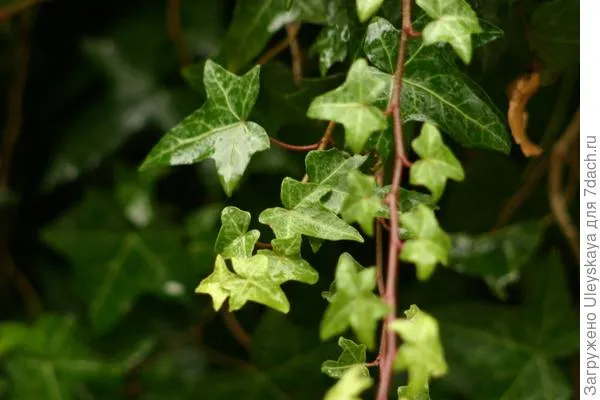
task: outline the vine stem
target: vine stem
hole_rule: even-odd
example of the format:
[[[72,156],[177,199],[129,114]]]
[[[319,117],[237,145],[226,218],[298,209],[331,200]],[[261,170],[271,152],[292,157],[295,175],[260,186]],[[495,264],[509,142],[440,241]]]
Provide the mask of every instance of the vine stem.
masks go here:
[[[313,144],[307,145],[293,145],[283,142],[272,137],[270,137],[270,141],[275,144],[285,149],[303,152],[318,149],[321,144],[321,140],[318,142]]]
[[[392,368],[397,349],[396,344],[396,334],[387,327],[396,319],[397,299],[396,293],[398,276],[399,254],[402,244],[399,235],[398,197],[403,167],[406,163],[406,159],[403,142],[403,136],[401,116],[401,92],[408,37],[419,35],[413,31],[411,20],[411,0],[401,0],[402,12],[402,27],[400,35],[398,55],[395,74],[393,79],[393,91],[387,111],[393,118],[394,143],[395,153],[391,188],[385,200],[388,204],[390,211],[390,229],[388,251],[386,284],[384,298],[390,310],[384,322],[385,341],[382,340],[381,346],[385,346],[381,351],[379,385],[377,395],[377,400],[387,400],[392,376]]]
[[[240,323],[232,312],[227,309],[223,309],[222,313],[224,322],[227,327],[234,337],[245,349],[250,350],[252,346],[252,338],[246,331]]]
[[[182,28],[181,15],[181,0],[167,0],[166,19],[166,28],[168,36],[175,46],[178,56],[181,67],[192,64],[192,58],[185,42]]]

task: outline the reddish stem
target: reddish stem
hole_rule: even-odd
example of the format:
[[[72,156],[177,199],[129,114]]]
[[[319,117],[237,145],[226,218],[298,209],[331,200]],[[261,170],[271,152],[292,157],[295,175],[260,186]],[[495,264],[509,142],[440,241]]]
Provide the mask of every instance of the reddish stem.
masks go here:
[[[399,235],[398,198],[403,166],[407,163],[403,143],[403,136],[401,116],[401,93],[408,36],[414,36],[411,20],[411,0],[402,0],[402,7],[403,15],[396,69],[394,76],[394,84],[392,96],[388,108],[392,115],[393,119],[395,154],[391,188],[386,198],[390,212],[390,230],[386,285],[384,298],[390,309],[384,323],[384,329],[385,341],[380,352],[383,356],[380,367],[380,379],[377,396],[377,400],[387,400],[392,376],[392,368],[396,353],[396,334],[387,328],[396,318],[397,299],[396,294],[398,274],[399,254],[402,245]]]
[[[225,325],[230,331],[234,337],[242,346],[248,350],[250,350],[252,346],[252,338],[245,330],[234,315],[233,313],[223,308],[223,313],[222,313]]]
[[[319,142],[309,145],[292,145],[278,140],[274,138],[270,137],[271,142],[283,148],[294,151],[298,151],[303,152],[318,149],[321,144],[321,139]]]

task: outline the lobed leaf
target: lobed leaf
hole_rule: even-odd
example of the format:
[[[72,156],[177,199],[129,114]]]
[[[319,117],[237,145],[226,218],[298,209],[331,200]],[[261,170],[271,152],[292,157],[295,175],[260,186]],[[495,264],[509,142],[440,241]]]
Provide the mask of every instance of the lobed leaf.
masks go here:
[[[360,366],[360,376],[369,376],[369,371],[365,364],[366,364],[366,346],[363,344],[358,344],[349,339],[342,337],[338,338],[338,345],[342,348],[342,352],[337,360],[328,360],[323,363],[321,367],[322,372],[333,378],[341,378],[346,371],[356,366]]]
[[[373,381],[372,378],[361,375],[361,371],[359,366],[355,366],[346,371],[339,381],[326,393],[324,400],[360,400],[359,394],[365,390],[372,386]]]
[[[215,244],[215,251],[225,259],[236,257],[238,258],[251,257],[256,243],[260,235],[258,230],[247,231],[250,224],[251,216],[249,212],[243,211],[235,207],[227,207],[222,210],[221,217],[221,226]]]

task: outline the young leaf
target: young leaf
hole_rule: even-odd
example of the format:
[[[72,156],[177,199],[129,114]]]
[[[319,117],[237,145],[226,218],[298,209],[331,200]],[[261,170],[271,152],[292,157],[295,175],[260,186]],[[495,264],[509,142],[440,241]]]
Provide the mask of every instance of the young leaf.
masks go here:
[[[318,184],[321,187],[329,188],[331,192],[329,196],[323,203],[326,208],[337,214],[341,211],[342,205],[348,195],[349,188],[347,179],[348,173],[360,167],[366,161],[367,157],[360,155],[352,155],[334,148],[323,151],[311,151],[305,158],[306,172],[309,178],[309,182]]]
[[[341,214],[343,219],[349,223],[358,222],[362,229],[367,235],[372,236],[373,232],[373,220],[379,213],[382,207],[382,201],[377,192],[377,185],[374,177],[369,175],[362,174],[357,169],[348,174],[349,195],[345,200],[343,204]]]
[[[215,244],[215,251],[225,259],[236,257],[238,258],[251,257],[256,243],[260,235],[258,230],[247,231],[250,224],[251,216],[249,212],[243,211],[235,207],[227,207],[222,210],[221,217],[221,226]]]
[[[505,289],[507,285],[516,281],[520,278],[522,268],[529,260],[537,250],[545,232],[545,225],[540,221],[530,221],[509,226],[494,232],[477,235],[471,235],[463,233],[451,234],[452,246],[450,257],[449,268],[461,273],[482,278],[490,287],[496,295],[502,299],[506,298]]]
[[[321,321],[320,336],[324,340],[343,332],[349,327],[353,329],[361,343],[366,344],[368,348],[373,348],[375,343],[375,333],[377,321],[386,315],[388,311],[388,307],[373,291],[376,285],[375,267],[363,268],[347,253],[343,253],[339,258],[335,276],[335,285],[336,291]]]
[[[422,128],[420,136],[412,141],[412,147],[421,159],[413,164],[410,169],[410,183],[414,185],[421,185],[426,187],[430,190],[435,201],[439,200],[444,191],[447,179],[452,179],[461,182],[464,178],[464,172],[460,163],[456,158],[448,147],[443,143],[440,132],[433,124],[425,123]]]
[[[165,165],[189,164],[211,158],[215,161],[220,180],[226,194],[230,196],[241,178],[253,154],[269,148],[269,137],[261,126],[253,122],[246,121],[256,100],[259,88],[259,66],[255,67],[243,76],[239,77],[227,71],[217,64],[208,59],[204,71],[204,81],[208,99],[202,107],[187,117],[165,135],[147,156],[141,167],[143,169],[154,166]]]
[[[410,237],[404,244],[400,256],[401,260],[414,263],[417,269],[417,276],[419,280],[425,280],[429,278],[433,272],[437,263],[444,265],[448,265],[448,255],[451,243],[449,237],[439,226],[434,213],[429,207],[421,204],[417,206],[411,211],[400,215],[402,226],[408,230]]]
[[[360,376],[369,376],[369,369],[365,366],[366,360],[366,346],[363,344],[358,344],[350,340],[343,337],[340,337],[337,344],[342,348],[342,352],[336,361],[332,360],[328,360],[323,363],[321,367],[322,372],[333,378],[341,378],[345,372],[355,366],[360,366]]]
[[[89,306],[89,318],[94,329],[99,333],[105,332],[112,327],[130,310],[136,297],[144,293],[165,293],[165,287],[171,282],[181,283],[188,277],[191,264],[182,245],[182,233],[178,229],[151,226],[143,230],[133,229],[120,212],[110,196],[97,191],[89,191],[82,202],[45,230],[43,234],[45,241],[71,261],[75,275],[75,289],[79,295]]]
[[[307,115],[311,118],[336,121],[344,125],[346,143],[351,150],[356,153],[361,152],[367,140],[372,132],[387,128],[387,120],[384,113],[372,104],[385,92],[386,82],[376,78],[364,59],[359,59],[354,62],[349,70],[347,78],[344,84],[336,89],[314,99],[308,110]]]
[[[285,282],[291,280],[297,281],[309,284],[315,284],[318,280],[318,272],[312,268],[308,262],[301,258],[300,250],[301,244],[301,236],[294,236],[294,237],[282,239],[275,239],[271,241],[273,250],[259,250],[258,253],[267,257],[269,262],[269,271],[271,279],[275,282]]]
[[[398,400],[431,400],[429,393],[429,387],[427,383],[421,390],[417,390],[416,388],[412,390],[409,386],[404,386],[398,387]]]
[[[427,121],[433,123],[463,146],[496,150],[505,153],[510,151],[511,141],[502,116],[482,90],[464,74],[459,70],[453,60],[446,56],[442,49],[432,46],[426,47],[421,40],[414,38],[409,42],[402,94],[402,118],[404,122],[413,121]],[[375,76],[386,82],[386,91],[377,102],[383,106],[388,103],[398,45],[398,32],[392,24],[382,18],[373,18],[365,38],[364,49],[369,60],[382,72],[375,72]]]
[[[409,398],[416,398],[423,393],[423,388],[427,387],[430,378],[443,376],[448,369],[444,356],[440,339],[438,323],[435,318],[422,311],[414,304],[405,312],[406,319],[397,319],[389,325],[389,329],[398,333],[401,337],[403,342],[398,351],[394,365],[395,370],[407,370],[409,375],[409,381],[405,396]]]
[[[464,0],[416,0],[416,3],[434,20],[428,24],[422,32],[423,40],[425,45],[429,45],[441,42],[446,42],[450,44],[458,55],[466,64],[470,63],[472,55],[472,46],[471,35],[482,31],[476,14],[468,3]]]
[[[341,378],[325,395],[324,400],[361,400],[359,396],[360,393],[372,386],[373,381],[372,378],[362,375],[361,367],[355,366],[345,372]]]
[[[367,21],[370,18],[376,13],[382,4],[384,0],[356,0],[357,13],[360,21],[363,22]]]
[[[270,268],[269,258],[264,255],[256,255],[250,258],[231,258],[234,273],[228,269],[224,259],[218,254],[213,273],[203,280],[196,289],[196,293],[202,293],[209,294],[213,299],[213,308],[218,311],[229,296],[229,311],[235,311],[241,308],[246,302],[251,301],[265,305],[284,313],[289,312],[290,304],[279,285],[283,282],[278,282],[272,279]]]

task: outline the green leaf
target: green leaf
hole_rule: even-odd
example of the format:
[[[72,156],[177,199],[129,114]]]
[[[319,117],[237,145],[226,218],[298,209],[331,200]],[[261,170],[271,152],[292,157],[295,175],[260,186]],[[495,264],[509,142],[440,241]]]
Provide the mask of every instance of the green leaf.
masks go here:
[[[31,327],[22,324],[8,323],[11,325],[0,324],[1,341],[19,343],[3,356],[3,368],[11,382],[11,398],[20,399],[75,399],[82,384],[94,382],[118,382],[125,374],[129,366],[120,362],[104,360],[87,349],[76,335],[75,319],[71,317],[60,317],[48,314],[41,317]],[[18,333],[18,337],[12,336]]]
[[[311,118],[335,121],[344,125],[345,129],[345,137],[347,145],[353,152],[357,153],[361,152],[371,133],[375,131],[385,129],[387,125],[387,120],[384,113],[372,104],[385,92],[386,82],[376,78],[364,59],[359,59],[354,62],[349,70],[347,78],[344,84],[333,91],[329,92],[314,99],[308,110],[307,115]]]
[[[74,270],[74,287],[79,296],[87,302],[89,317],[93,327],[99,333],[105,332],[115,325],[131,308],[137,297],[145,293],[158,293],[172,296],[172,291],[168,289],[174,285],[182,287],[194,269],[182,245],[182,231],[166,226],[151,226],[142,230],[132,228],[127,222],[110,196],[97,191],[90,191],[76,207],[62,216],[43,232],[44,240],[71,262]],[[179,290],[176,294],[181,295],[185,290]]]
[[[405,312],[406,319],[397,319],[389,325],[390,329],[398,333],[401,337],[403,342],[398,351],[394,364],[394,370],[407,370],[409,375],[409,382],[406,392],[407,398],[416,398],[423,393],[423,388],[427,387],[428,382],[430,378],[443,376],[448,370],[440,339],[438,323],[434,317],[422,311],[414,304]]]
[[[309,284],[313,284],[317,282],[319,276],[317,271],[313,269],[309,263],[302,258],[300,253],[301,243],[301,236],[294,236],[294,237],[282,239],[275,239],[271,241],[273,250],[261,250],[257,253],[267,257],[269,262],[269,270],[270,278],[275,282],[281,283],[292,280]]]
[[[542,3],[532,15],[531,44],[533,49],[551,70],[559,72],[575,66],[579,62],[580,34],[580,2],[576,0],[556,0]]]
[[[321,322],[320,335],[323,341],[343,332],[349,327],[353,329],[361,343],[365,344],[369,348],[373,348],[375,344],[375,333],[378,321],[388,313],[388,307],[373,291],[376,285],[375,267],[363,268],[347,253],[343,253],[339,258],[335,276],[335,292]]]
[[[373,176],[360,173],[357,169],[348,174],[349,195],[345,200],[343,204],[341,214],[343,219],[349,223],[358,222],[364,232],[370,236],[373,234],[373,221],[382,207],[382,200],[377,194],[377,184]]]
[[[343,203],[348,195],[349,188],[347,179],[349,172],[358,168],[366,161],[367,157],[359,155],[352,155],[334,148],[323,151],[312,151],[308,153],[305,160],[306,166],[306,172],[309,178],[309,182],[318,184],[321,187],[328,187],[331,191],[330,195],[324,202],[324,206],[336,214],[340,212]]]
[[[289,209],[306,207],[310,207],[320,203],[320,201],[330,190],[327,186],[311,183],[304,184],[292,178],[286,177],[283,181],[281,187],[281,199],[284,206]]]
[[[225,207],[221,214],[221,226],[215,244],[215,251],[225,259],[236,257],[238,258],[251,257],[256,243],[260,235],[258,230],[247,231],[250,224],[251,217],[250,213],[239,209],[235,207]]]
[[[401,214],[400,219],[402,226],[406,228],[410,234],[410,238],[404,244],[400,256],[400,260],[414,263],[417,269],[417,276],[419,280],[426,280],[433,274],[436,264],[440,262],[443,266],[448,264],[448,255],[451,244],[449,236],[441,229],[436,219],[434,212],[427,206],[420,204],[408,213]]]
[[[443,193],[448,179],[452,179],[458,181],[464,180],[464,172],[460,163],[453,154],[451,150],[444,144],[440,133],[434,125],[425,122],[422,128],[420,136],[412,141],[412,146],[415,151],[421,158],[410,167],[410,183],[414,185],[421,185],[426,187],[430,190],[435,201],[438,201]]]
[[[423,29],[422,34],[423,40],[425,45],[429,45],[442,42],[449,43],[461,59],[467,64],[471,61],[472,55],[472,44],[471,35],[482,32],[477,16],[469,4],[464,0],[416,0],[417,5],[423,9],[433,20]]]
[[[452,234],[452,249],[450,255],[449,268],[461,273],[484,279],[496,295],[502,299],[506,298],[505,289],[507,285],[516,281],[520,278],[522,268],[536,252],[545,232],[545,224],[540,221],[530,221],[511,225],[497,231],[476,235],[461,233]]]
[[[250,258],[231,258],[234,273],[228,269],[224,259],[218,254],[213,273],[203,280],[196,289],[196,293],[202,293],[209,294],[213,299],[213,306],[216,312],[220,309],[225,300],[229,297],[229,311],[239,310],[246,302],[251,301],[262,304],[284,313],[289,312],[290,306],[286,296],[280,287],[281,282],[274,280],[271,274],[271,264],[268,257],[264,255],[256,255]],[[279,273],[280,278],[286,278]]]
[[[367,21],[370,18],[376,13],[382,4],[384,0],[356,0],[357,13],[360,21],[363,22]]]
[[[398,209],[400,213],[407,213],[420,204],[427,206],[433,209],[437,208],[436,202],[434,200],[431,195],[402,188],[399,188],[398,199]],[[379,211],[378,216],[389,219],[389,208],[383,201],[391,188],[392,186],[388,185],[383,187],[377,188],[377,194],[382,201],[383,208]]]
[[[219,57],[228,70],[238,71],[245,67],[251,60],[259,54],[268,43],[272,35],[286,24],[295,21],[305,22],[317,24],[324,24],[327,20],[325,0],[296,0],[289,10],[287,6],[287,0],[245,0],[236,3],[233,18],[226,35],[222,52]]]
[[[372,378],[363,376],[360,366],[354,366],[344,373],[340,380],[326,393],[324,400],[360,400],[359,394],[365,390],[372,386],[373,382]]]
[[[226,194],[230,196],[241,178],[253,154],[269,148],[269,139],[264,129],[257,124],[246,120],[251,111],[257,97],[259,88],[259,67],[257,66],[241,77],[232,74],[208,59],[205,66],[204,79],[208,99],[202,107],[190,115],[168,132],[152,150],[143,163],[141,169],[153,166],[189,164],[211,158],[215,161],[218,174]]]
[[[408,386],[404,386],[398,387],[398,400],[431,400],[429,393],[429,387],[427,383],[426,385],[419,390],[415,389],[413,390]]]
[[[333,378],[341,378],[345,372],[355,366],[360,366],[360,376],[369,377],[369,371],[365,364],[366,364],[366,346],[363,344],[358,344],[349,339],[343,337],[339,337],[338,344],[342,349],[342,352],[336,361],[332,360],[328,360],[323,363],[320,371]]]
[[[427,47],[417,38],[411,38],[408,47],[408,58],[405,64],[402,92],[402,118],[404,122],[413,121],[426,121],[434,124],[462,145],[468,147],[492,149],[506,153],[510,152],[511,140],[504,123],[504,118],[480,88],[458,69],[453,60],[440,49],[434,46]],[[383,72],[374,72],[375,76],[386,82],[386,90],[377,103],[384,108],[389,99],[398,44],[398,32],[390,22],[375,17],[369,26],[364,45],[365,54],[371,62]]]
[[[579,331],[577,323],[578,318],[570,303],[568,287],[562,265],[556,252],[547,257],[536,261],[526,271],[525,303],[522,307],[481,304],[454,304],[442,307],[434,312],[441,324],[444,348],[450,368],[446,381],[462,393],[465,397],[486,400],[504,398],[569,399],[573,392],[568,379],[555,362],[577,353],[579,349]]]

